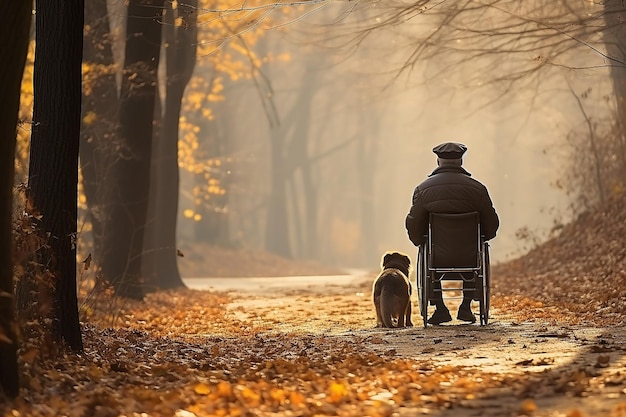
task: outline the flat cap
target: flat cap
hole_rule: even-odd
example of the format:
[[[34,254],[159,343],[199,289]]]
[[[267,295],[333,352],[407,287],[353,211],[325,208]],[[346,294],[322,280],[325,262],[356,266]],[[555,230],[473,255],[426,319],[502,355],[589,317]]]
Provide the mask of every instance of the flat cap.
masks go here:
[[[447,142],[439,145],[433,148],[433,152],[440,158],[445,159],[460,159],[463,155],[467,149],[467,148],[464,144],[452,142]]]

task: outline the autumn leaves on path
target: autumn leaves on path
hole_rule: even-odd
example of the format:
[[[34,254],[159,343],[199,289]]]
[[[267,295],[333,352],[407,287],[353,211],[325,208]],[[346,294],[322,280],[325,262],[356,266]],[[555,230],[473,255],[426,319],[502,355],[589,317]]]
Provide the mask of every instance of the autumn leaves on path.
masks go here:
[[[221,292],[182,290],[151,294],[144,303],[114,300],[103,294],[96,302],[82,308],[85,336],[85,352],[81,355],[50,356],[51,347],[41,343],[33,334],[22,348],[24,395],[9,407],[9,413],[25,416],[132,416],[144,413],[150,416],[356,416],[429,415],[452,416],[552,415],[590,416],[616,414],[626,386],[624,370],[624,328],[601,328],[516,320],[516,311],[495,311],[490,326],[463,325],[454,321],[448,326],[391,330],[376,329],[370,289],[372,277],[365,275],[356,280],[302,286],[286,277],[281,290],[274,286],[263,294],[256,291]]]

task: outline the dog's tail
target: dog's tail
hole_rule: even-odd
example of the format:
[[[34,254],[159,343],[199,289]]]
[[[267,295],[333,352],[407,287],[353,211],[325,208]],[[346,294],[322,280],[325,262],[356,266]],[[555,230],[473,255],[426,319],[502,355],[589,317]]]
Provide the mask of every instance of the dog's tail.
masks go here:
[[[383,288],[381,293],[380,300],[381,318],[385,327],[390,328],[399,327],[399,320],[400,318],[395,315],[396,313],[394,308],[396,295],[390,291]],[[393,319],[397,319],[394,321]]]

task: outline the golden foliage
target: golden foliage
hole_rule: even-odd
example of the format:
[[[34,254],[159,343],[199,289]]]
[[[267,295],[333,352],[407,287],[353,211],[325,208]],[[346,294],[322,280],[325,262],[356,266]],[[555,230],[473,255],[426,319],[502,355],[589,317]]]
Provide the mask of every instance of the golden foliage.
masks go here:
[[[289,54],[258,56],[253,48],[274,23],[273,17],[296,15],[300,9],[294,6],[282,7],[274,2],[260,1],[251,1],[242,6],[226,1],[211,2],[206,0],[201,0],[198,12],[198,47],[195,73],[188,84],[182,105],[183,116],[180,120],[179,157],[179,167],[197,177],[196,183],[205,183],[207,186],[194,186],[190,202],[194,206],[184,208],[193,212],[201,212],[205,210],[220,210],[223,205],[220,200],[228,191],[222,180],[232,160],[228,157],[217,155],[206,145],[209,125],[214,119],[213,106],[227,99],[225,92],[225,84],[251,79],[263,65],[273,62],[282,62],[289,59]],[[185,218],[196,221],[202,220],[202,215],[186,216]],[[176,1],[170,5],[173,9],[180,8]]]
[[[25,183],[28,175],[28,167],[33,105],[33,76],[35,43],[32,41],[29,46],[22,82],[21,90],[20,105],[18,116],[18,121],[15,163],[15,183]]]
[[[93,92],[93,88],[94,84],[98,82],[99,78],[103,76],[114,76],[119,70],[119,65],[116,64],[106,65],[91,63],[86,63],[84,62],[82,66],[82,74],[83,82],[82,86],[84,96],[90,96]]]

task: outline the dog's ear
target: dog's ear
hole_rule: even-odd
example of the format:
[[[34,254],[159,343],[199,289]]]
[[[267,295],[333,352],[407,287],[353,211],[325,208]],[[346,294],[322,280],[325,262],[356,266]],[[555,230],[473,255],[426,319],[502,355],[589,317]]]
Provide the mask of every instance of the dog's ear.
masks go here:
[[[381,267],[383,267],[388,264],[389,261],[393,254],[390,252],[386,252],[383,257],[383,258],[381,262]]]

